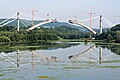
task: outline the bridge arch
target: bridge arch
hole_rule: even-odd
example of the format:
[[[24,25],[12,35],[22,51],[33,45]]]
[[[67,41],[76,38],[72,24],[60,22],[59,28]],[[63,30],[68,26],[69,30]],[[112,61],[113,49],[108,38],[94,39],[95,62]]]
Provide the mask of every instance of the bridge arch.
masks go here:
[[[97,32],[89,27],[80,22],[76,20],[69,20],[69,23],[74,24],[76,24],[81,26],[85,28],[94,34],[98,33]]]

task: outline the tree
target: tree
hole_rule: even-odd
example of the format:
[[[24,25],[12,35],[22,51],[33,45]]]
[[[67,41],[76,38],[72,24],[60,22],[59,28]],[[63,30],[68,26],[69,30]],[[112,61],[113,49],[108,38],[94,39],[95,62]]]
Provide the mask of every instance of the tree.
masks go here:
[[[113,38],[110,33],[109,35],[108,33],[107,40],[110,41],[113,39]]]
[[[11,41],[8,37],[4,36],[0,36],[0,42],[11,42]]]
[[[120,42],[120,31],[116,31],[116,42]]]
[[[111,31],[115,31],[120,30],[120,24],[117,25],[111,28]]]

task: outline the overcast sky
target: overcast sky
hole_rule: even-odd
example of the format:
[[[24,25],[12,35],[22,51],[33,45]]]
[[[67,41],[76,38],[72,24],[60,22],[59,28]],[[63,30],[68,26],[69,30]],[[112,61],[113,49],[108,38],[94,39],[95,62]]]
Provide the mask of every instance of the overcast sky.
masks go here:
[[[16,11],[21,10],[31,10],[35,9],[39,11],[34,14],[38,17],[36,18],[43,19],[47,17],[45,16],[49,13],[51,18],[56,18],[61,21],[69,21],[67,20],[73,16],[77,16],[79,20],[80,19],[89,18],[89,15],[85,13],[91,12],[89,11],[96,13],[92,16],[96,16],[101,14],[105,17],[109,19],[114,22],[118,22],[120,21],[120,17],[116,17],[116,16],[120,16],[120,9],[119,11],[120,5],[120,0],[0,0],[0,18],[8,17],[11,16],[11,15],[16,13]],[[29,12],[28,14],[30,14]],[[86,14],[83,14],[84,13]]]

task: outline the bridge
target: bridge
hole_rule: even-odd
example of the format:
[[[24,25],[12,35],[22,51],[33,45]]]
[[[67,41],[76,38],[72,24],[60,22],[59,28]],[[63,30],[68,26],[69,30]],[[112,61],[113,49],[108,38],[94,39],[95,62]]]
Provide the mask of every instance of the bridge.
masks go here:
[[[15,21],[16,19],[17,21],[17,27],[14,27],[16,28],[12,29],[13,30],[16,29],[17,28],[17,31],[21,30],[20,29],[20,21],[24,26],[29,27],[25,24],[29,24],[32,26],[25,31],[29,31],[33,30],[38,27],[44,24],[56,22],[56,20],[50,19],[45,20],[42,22],[36,23],[38,24],[33,25],[33,20],[32,18],[32,22],[26,22],[26,23],[22,21],[23,20],[19,17],[21,16],[25,16],[27,15],[19,12],[17,12],[17,13],[10,17],[1,22],[0,23],[0,27],[2,27]],[[80,20],[75,20],[77,19],[73,20],[75,19],[70,19],[69,22],[70,23],[78,25],[81,27],[81,26],[85,28],[91,32],[96,35],[98,32],[97,32],[91,27],[94,25],[90,24],[90,26],[87,25],[82,22],[89,21],[90,21],[90,19]],[[91,20],[98,19],[96,21],[100,20],[99,21],[98,25],[99,23],[99,25],[96,26],[100,28],[99,34],[100,33],[101,34],[103,29],[103,25],[102,24],[104,20],[104,24],[105,23],[111,27],[115,26],[115,24],[114,24],[105,18],[101,16],[103,15],[101,15],[96,17],[91,18]],[[14,17],[16,18],[13,18]]]
[[[92,27],[91,20],[96,19],[100,20],[99,21],[99,29],[100,27],[99,31],[100,29],[99,33],[101,34],[103,31],[102,32],[103,28],[102,25],[103,21],[103,19],[105,23],[111,27],[115,26],[115,24],[114,24],[105,18],[103,17],[102,16],[101,14],[99,18],[99,16],[92,18],[91,18],[90,22],[90,26],[88,26],[82,23],[89,20],[89,19],[84,20],[80,20],[80,21],[75,19],[71,19],[70,18],[69,23],[74,24],[81,26],[85,28],[91,32],[96,35],[98,32],[95,31]]]
[[[76,20],[69,20],[69,23],[76,24],[82,26],[90,31],[94,34],[98,33],[89,27],[80,22]]]
[[[95,45],[91,45],[87,47],[89,48],[85,50],[84,50],[81,52],[77,54],[72,53],[74,54],[69,56],[68,55],[66,56],[65,54],[66,59],[62,58],[59,58],[55,56],[51,55],[47,55],[43,53],[39,53],[35,51],[27,51],[25,52],[17,50],[16,52],[8,53],[7,54],[3,52],[0,55],[0,59],[4,60],[4,61],[8,62],[13,65],[19,67],[30,65],[32,65],[33,69],[35,65],[35,63],[40,62],[45,62],[43,63],[47,62],[45,63],[50,62],[64,62],[62,61],[67,62],[65,61],[69,62],[76,61],[84,63],[87,63],[102,64],[102,62],[107,61],[109,61],[109,58],[112,58],[109,56],[113,56],[114,54],[110,52],[111,53],[107,53],[103,51],[106,50],[100,46],[98,48],[98,46],[96,47]]]
[[[0,23],[0,27],[4,27],[4,26],[13,22],[17,20],[17,27],[14,28],[17,28],[17,31],[21,30],[20,29],[20,20],[21,22],[24,26],[28,27],[22,20],[20,17],[20,14],[25,16],[27,14],[25,14],[18,12],[16,13],[18,14],[15,14],[12,16],[8,18],[1,22]],[[40,26],[48,23],[52,23],[56,22],[56,19],[52,20],[54,19],[49,19],[45,20],[41,22],[40,22],[37,24],[33,25],[33,21],[32,19],[32,23],[28,22],[26,23],[31,25],[32,26],[25,31],[30,31],[35,29],[36,28]],[[12,18],[15,17],[17,18]],[[10,21],[10,19],[11,19],[11,20]]]
[[[72,61],[76,61],[85,62],[98,63],[100,64],[105,61],[109,61],[108,60],[111,55],[113,55],[113,53],[105,53],[103,48],[101,46],[97,47],[94,45],[90,45],[90,47],[82,52],[78,54],[74,55],[72,55],[68,56],[69,60]]]

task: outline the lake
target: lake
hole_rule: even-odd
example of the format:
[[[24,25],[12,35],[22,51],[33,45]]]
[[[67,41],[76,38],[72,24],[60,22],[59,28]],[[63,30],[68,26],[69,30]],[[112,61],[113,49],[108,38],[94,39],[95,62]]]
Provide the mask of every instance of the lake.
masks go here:
[[[89,42],[90,43],[78,42],[46,42],[43,42],[39,43],[28,43],[24,45],[25,44],[0,44],[1,45],[0,50],[0,80],[120,80],[120,46],[118,45],[101,45]]]

